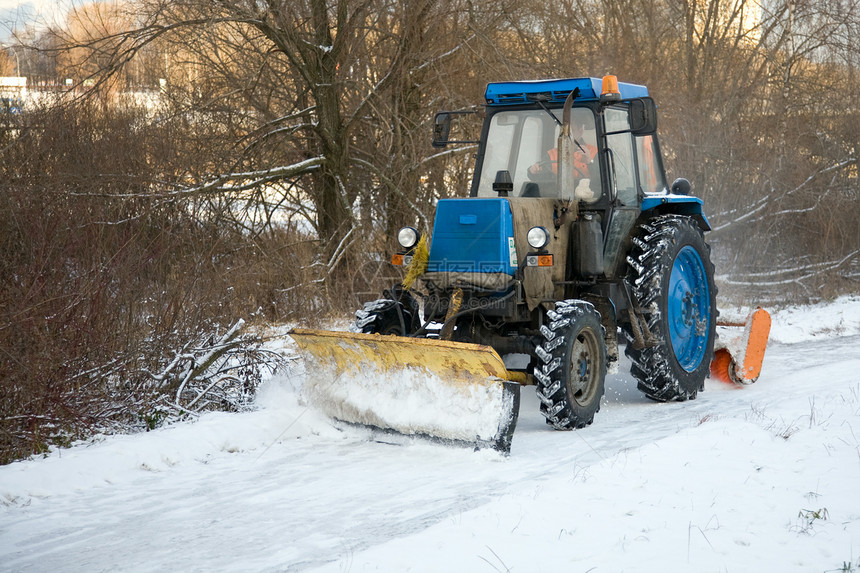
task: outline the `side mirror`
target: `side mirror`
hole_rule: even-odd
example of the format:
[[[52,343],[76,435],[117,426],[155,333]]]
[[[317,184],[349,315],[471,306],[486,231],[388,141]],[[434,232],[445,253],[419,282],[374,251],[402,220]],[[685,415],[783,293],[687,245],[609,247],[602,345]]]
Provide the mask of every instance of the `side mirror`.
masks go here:
[[[447,146],[451,127],[451,113],[447,112],[440,112],[436,114],[434,121],[434,128],[432,144],[434,148],[443,148]]]
[[[650,135],[655,133],[657,129],[657,118],[656,105],[651,97],[633,99],[630,102],[630,119],[631,131],[633,135]]]
[[[454,126],[454,139],[451,139],[452,120],[457,116],[474,116],[483,117],[482,112],[474,111],[441,111],[436,114],[434,120],[434,129],[432,145],[436,148],[443,148],[450,144],[475,144],[481,142],[474,140],[462,139],[462,135],[458,138],[469,125],[463,126],[459,120]]]

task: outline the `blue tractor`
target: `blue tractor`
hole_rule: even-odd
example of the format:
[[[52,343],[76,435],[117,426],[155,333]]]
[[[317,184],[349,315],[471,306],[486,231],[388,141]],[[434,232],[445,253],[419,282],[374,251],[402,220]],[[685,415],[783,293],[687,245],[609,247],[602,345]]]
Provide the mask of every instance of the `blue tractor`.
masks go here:
[[[533,384],[547,423],[561,431],[589,426],[600,407],[606,373],[619,361],[619,332],[640,391],[656,401],[691,400],[702,390],[714,352],[716,317],[714,270],[704,235],[710,228],[700,199],[690,196],[690,183],[684,179],[666,182],[656,130],[656,107],[644,86],[618,82],[612,75],[606,77],[496,83],[487,85],[481,138],[474,142],[450,140],[451,127],[462,111],[436,114],[433,144],[478,143],[470,197],[439,200],[430,238],[409,226],[398,232],[399,249],[392,261],[408,268],[406,280],[357,312],[352,334],[294,330],[293,336],[317,367],[308,394],[336,418],[383,428],[492,445],[507,452],[517,417],[519,386]],[[398,407],[405,394],[417,392],[413,376],[409,389],[397,388],[403,376],[390,374],[391,370],[425,371],[429,386],[470,387],[464,412],[455,416],[454,429],[397,423],[390,412],[378,417],[372,410]],[[475,389],[498,389],[501,397],[491,406],[494,432],[459,427],[475,406]],[[339,386],[353,384],[357,377],[365,378],[363,403],[342,407],[355,393]],[[439,408],[449,414],[453,401],[446,398]],[[435,408],[429,397],[420,401],[423,410]],[[394,393],[381,398],[374,383]]]

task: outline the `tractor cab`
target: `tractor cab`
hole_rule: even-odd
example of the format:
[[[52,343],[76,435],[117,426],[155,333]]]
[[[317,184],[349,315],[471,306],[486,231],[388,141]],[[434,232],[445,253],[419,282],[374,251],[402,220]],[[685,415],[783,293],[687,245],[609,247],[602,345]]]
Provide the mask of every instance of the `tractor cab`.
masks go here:
[[[656,133],[656,108],[645,86],[617,82],[612,75],[602,79],[590,78],[496,83],[488,84],[485,94],[485,115],[470,196],[482,198],[500,197],[553,199],[571,206],[572,218],[583,218],[600,227],[603,260],[592,269],[591,275],[614,277],[623,265],[620,244],[629,234],[643,209],[657,206],[665,202],[656,198],[669,196]],[[453,112],[442,112],[435,118],[434,145],[438,147],[457,142],[447,141]],[[675,198],[673,202],[690,200],[702,204],[695,198]]]
[[[493,184],[510,179],[512,197],[538,197],[582,200],[589,204],[612,203],[627,206],[640,203],[645,194],[665,193],[667,189],[656,137],[656,109],[645,86],[617,82],[612,75],[602,79],[592,78],[496,83],[488,84],[485,95],[486,113],[480,140],[479,150],[470,195],[474,197],[495,197],[499,195]],[[573,189],[563,189],[558,185],[560,136],[567,125],[566,138],[572,147],[573,163],[571,170],[575,185]],[[447,140],[452,119],[463,112],[442,112],[436,115],[434,146],[443,147],[450,143],[467,143]]]

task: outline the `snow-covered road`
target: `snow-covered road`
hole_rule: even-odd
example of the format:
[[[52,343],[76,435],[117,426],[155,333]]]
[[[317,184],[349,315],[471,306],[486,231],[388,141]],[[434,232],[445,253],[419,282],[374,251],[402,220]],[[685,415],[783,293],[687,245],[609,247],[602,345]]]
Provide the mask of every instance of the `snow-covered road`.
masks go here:
[[[860,321],[856,296],[825,309],[831,326],[812,333],[800,310],[777,322],[760,381],[740,390],[710,380],[695,402],[659,404],[638,394],[625,362],[608,380],[603,406],[591,427],[575,432],[554,432],[545,425],[533,391],[526,388],[510,457],[382,436],[357,428],[336,428],[328,419],[296,402],[300,374],[271,380],[260,394],[261,410],[240,414],[210,414],[197,421],[135,436],[116,436],[57,452],[47,458],[0,467],[0,571],[682,571],[835,571],[860,561]]]

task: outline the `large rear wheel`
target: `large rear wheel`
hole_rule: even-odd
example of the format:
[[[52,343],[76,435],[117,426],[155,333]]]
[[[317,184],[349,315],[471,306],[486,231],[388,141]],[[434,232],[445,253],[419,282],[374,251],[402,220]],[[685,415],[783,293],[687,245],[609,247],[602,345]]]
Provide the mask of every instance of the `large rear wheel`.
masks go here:
[[[579,300],[569,300],[556,303],[556,309],[547,313],[549,322],[540,328],[544,341],[537,347],[536,354],[543,363],[535,368],[534,374],[537,381],[536,393],[541,401],[541,412],[555,429],[567,430],[585,427],[592,423],[594,416],[599,409],[604,390],[606,367],[606,351],[603,328],[600,316],[592,304]]]
[[[626,352],[632,363],[631,373],[638,381],[638,387],[647,397],[660,401],[693,399],[703,387],[713,355],[716,321],[716,289],[713,278],[714,268],[709,258],[710,250],[699,227],[690,217],[669,215],[655,218],[640,226],[628,261],[630,266],[628,277],[655,343],[637,349],[629,324],[625,330],[628,340]]]

